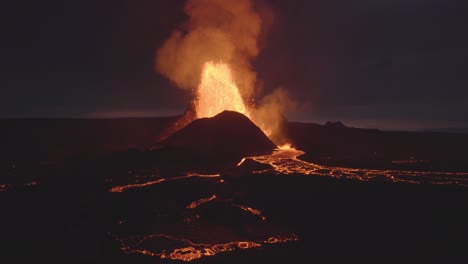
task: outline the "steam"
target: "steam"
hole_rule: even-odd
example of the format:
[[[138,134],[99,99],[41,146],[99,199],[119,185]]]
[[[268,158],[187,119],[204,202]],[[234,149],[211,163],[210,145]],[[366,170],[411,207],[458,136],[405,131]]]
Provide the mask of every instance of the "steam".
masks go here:
[[[258,124],[265,130],[270,132],[269,137],[273,142],[279,146],[284,144],[290,143],[288,138],[284,133],[284,126],[287,121],[283,113],[293,111],[297,108],[297,104],[289,97],[287,92],[282,88],[278,88],[270,94],[262,98],[259,105],[255,108],[253,112],[253,116],[254,122]]]
[[[260,52],[263,40],[273,21],[273,13],[271,7],[262,0],[187,0],[184,10],[188,17],[187,21],[173,32],[157,52],[156,57],[155,69],[169,79],[180,88],[195,91],[200,83],[203,67],[207,62],[224,63],[228,64],[232,71],[233,78],[241,96],[248,104],[251,119],[258,126],[278,145],[288,143],[281,132],[286,119],[282,113],[294,105],[289,99],[284,89],[278,89],[261,99],[256,105],[251,99],[258,94],[257,77],[251,62]],[[194,116],[186,113],[167,134],[179,129],[193,120]]]
[[[254,92],[256,81],[256,74],[251,64],[251,60],[258,55],[260,50],[258,41],[270,22],[266,20],[272,16],[265,15],[265,7],[258,11],[252,0],[187,0],[184,10],[189,17],[188,21],[179,28],[175,30],[169,38],[157,52],[155,68],[178,86],[185,89],[194,90],[198,86],[203,66],[205,62],[211,61],[228,63],[233,71],[234,78],[243,98],[250,98]]]

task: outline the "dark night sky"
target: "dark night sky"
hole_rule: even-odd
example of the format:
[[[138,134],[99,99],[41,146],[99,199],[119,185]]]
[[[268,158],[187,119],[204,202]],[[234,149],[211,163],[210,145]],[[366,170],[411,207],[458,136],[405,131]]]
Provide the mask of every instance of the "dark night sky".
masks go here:
[[[277,17],[261,54],[254,62],[259,76],[265,83],[265,92],[282,85],[299,106],[297,110],[286,115],[292,120],[319,122],[340,120],[349,125],[390,129],[407,129],[468,127],[468,2],[455,0],[323,0],[295,1],[270,0]],[[175,27],[184,21],[183,1],[135,0],[115,1],[12,1],[2,6],[1,77],[0,117],[81,117],[162,116],[183,113],[190,96],[187,92],[174,88],[168,81],[153,70],[154,53]]]

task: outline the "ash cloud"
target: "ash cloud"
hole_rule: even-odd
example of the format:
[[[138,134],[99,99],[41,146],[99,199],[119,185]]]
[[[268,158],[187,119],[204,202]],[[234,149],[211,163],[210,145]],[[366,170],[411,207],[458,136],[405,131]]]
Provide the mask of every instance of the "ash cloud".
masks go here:
[[[262,81],[257,81],[257,75],[251,63],[254,58],[259,55],[262,46],[266,45],[266,35],[273,24],[274,16],[273,10],[266,2],[259,0],[188,0],[185,4],[184,11],[188,17],[187,21],[174,31],[162,46],[157,50],[155,69],[173,82],[177,87],[188,90],[195,91],[199,84],[204,64],[210,61],[226,63],[230,65],[235,83],[242,97],[248,106],[252,121],[264,131],[276,144],[284,144],[286,140],[282,133],[282,127],[285,121],[284,112],[291,109],[294,104],[289,98],[285,90],[281,89],[274,90],[270,95],[261,96]],[[185,116],[179,122],[181,127],[193,120],[193,116]],[[261,98],[258,102],[254,102],[253,98]]]
[[[279,146],[289,143],[291,142],[284,133],[283,127],[287,121],[284,113],[297,111],[299,105],[294,101],[290,97],[286,90],[281,87],[279,87],[272,92],[272,93],[265,96],[261,99],[258,105],[253,112],[253,120],[266,130],[270,132],[269,138]]]
[[[159,49],[156,54],[155,69],[168,78],[179,87],[184,89],[193,90],[198,86],[203,65],[208,61],[222,61],[231,65],[236,83],[243,98],[249,98],[254,94],[256,85],[256,73],[253,69],[250,61],[260,53],[260,41],[267,31],[273,20],[273,13],[267,4],[246,0],[187,0],[184,10],[188,17],[188,21],[172,32],[171,36]]]

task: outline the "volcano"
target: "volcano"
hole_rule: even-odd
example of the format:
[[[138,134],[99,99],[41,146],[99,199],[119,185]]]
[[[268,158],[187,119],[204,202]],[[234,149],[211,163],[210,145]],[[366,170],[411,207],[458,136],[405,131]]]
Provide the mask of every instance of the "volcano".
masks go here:
[[[260,263],[265,262],[308,263],[312,257],[316,262],[343,263],[350,259],[374,264],[376,259],[399,259],[405,256],[427,259],[459,259],[464,263],[468,233],[466,204],[468,197],[468,173],[429,173],[427,167],[467,171],[468,136],[464,134],[398,132],[348,127],[339,123],[318,124],[291,122],[285,124],[287,135],[295,147],[278,149],[246,116],[236,112],[225,111],[213,117],[194,120],[153,147],[153,136],[176,122],[180,117],[84,120],[78,119],[21,119],[1,120],[0,204],[2,233],[4,262],[28,263],[37,259],[70,260],[75,263],[180,263],[191,260],[195,263]],[[417,165],[417,160],[431,160],[435,163]],[[414,263],[412,257],[400,263]],[[21,250],[32,254],[16,254]]]
[[[211,159],[238,162],[242,157],[269,154],[278,147],[247,117],[240,113],[232,111],[224,111],[219,114],[211,118],[204,118],[198,119],[192,122],[160,143],[165,150],[169,150],[187,158],[198,159]]]

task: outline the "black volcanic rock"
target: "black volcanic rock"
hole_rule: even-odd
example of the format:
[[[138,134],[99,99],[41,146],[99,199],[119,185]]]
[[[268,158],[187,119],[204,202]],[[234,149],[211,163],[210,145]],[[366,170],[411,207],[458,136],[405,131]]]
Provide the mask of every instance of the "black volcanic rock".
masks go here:
[[[162,142],[164,149],[172,152],[176,152],[180,155],[197,160],[208,158],[218,160],[238,162],[242,157],[269,154],[277,147],[249,118],[244,115],[233,111],[225,111],[211,118],[207,118],[197,119]]]
[[[324,124],[289,122],[285,131],[292,144],[299,149],[305,152],[300,158],[307,161],[329,166],[348,167],[374,169],[412,170],[419,171],[448,171],[455,172],[468,171],[468,154],[466,150],[468,145],[468,134],[458,133],[440,133],[393,131],[386,131],[373,128],[363,128],[349,127],[339,122],[328,122]]]
[[[176,119],[172,124],[168,126],[155,137],[155,142],[161,142],[163,141],[176,132],[182,129],[190,123],[196,119],[196,110],[195,101],[192,101],[188,106],[186,110],[183,115]]]
[[[274,169],[272,165],[268,164],[264,164],[251,159],[247,159],[239,166],[238,167],[239,171],[243,173],[250,173],[256,171],[267,171],[272,170]]]

